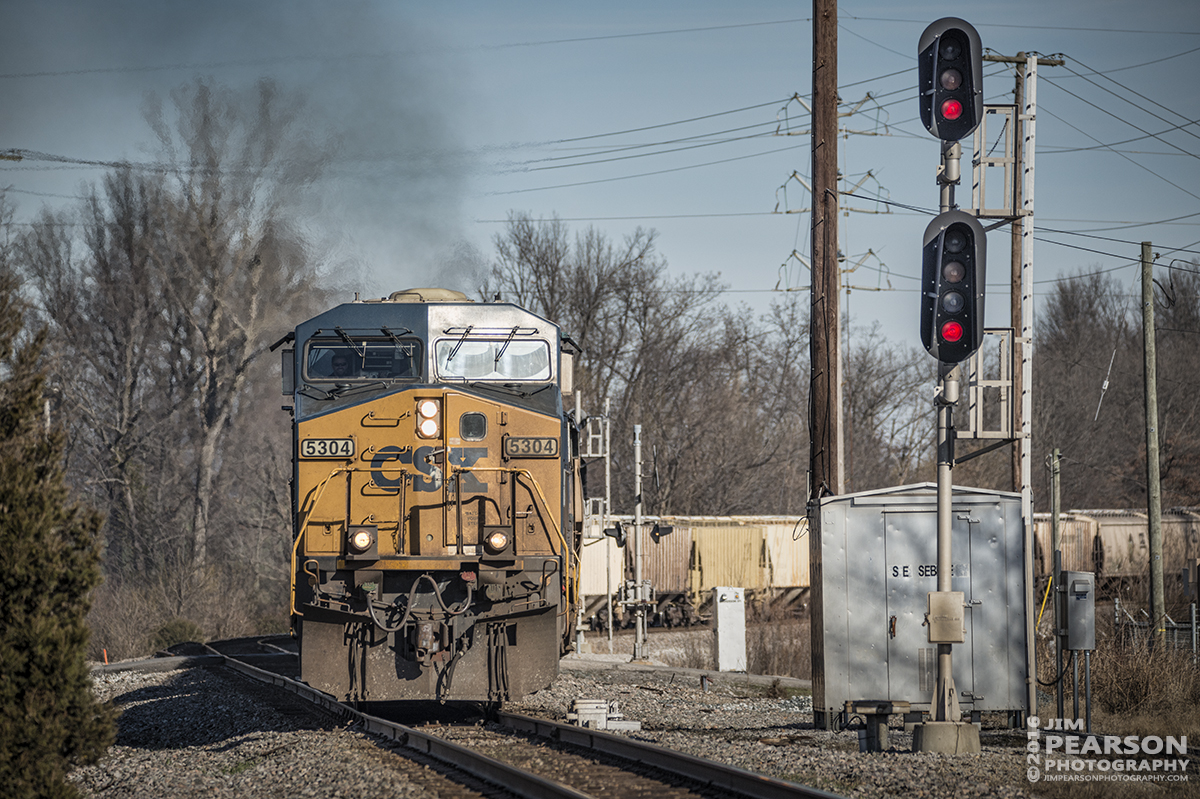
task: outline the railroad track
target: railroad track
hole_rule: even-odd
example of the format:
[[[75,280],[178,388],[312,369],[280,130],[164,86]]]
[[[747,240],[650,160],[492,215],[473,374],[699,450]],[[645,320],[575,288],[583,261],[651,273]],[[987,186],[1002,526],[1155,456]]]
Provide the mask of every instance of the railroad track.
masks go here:
[[[783,781],[609,733],[501,711],[488,723],[439,723],[419,728],[396,721],[393,712],[365,713],[292,679],[296,670],[295,653],[287,651],[288,640],[270,637],[217,642],[191,651],[186,659],[173,658],[159,666],[221,665],[258,682],[276,686],[327,712],[355,721],[365,731],[445,764],[449,769],[471,776],[463,784],[481,780],[519,796],[540,799],[622,799],[629,797],[676,799],[731,797],[829,799],[837,795]]]

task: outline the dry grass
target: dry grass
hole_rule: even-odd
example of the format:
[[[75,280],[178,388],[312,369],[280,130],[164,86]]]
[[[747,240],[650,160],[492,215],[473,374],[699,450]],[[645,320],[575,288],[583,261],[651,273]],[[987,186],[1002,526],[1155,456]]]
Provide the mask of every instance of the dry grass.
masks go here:
[[[1200,740],[1200,666],[1194,663],[1190,651],[1154,650],[1147,646],[1122,643],[1114,634],[1112,614],[1097,608],[1097,648],[1091,655],[1092,730],[1105,735],[1174,737],[1187,736],[1190,741]],[[1038,783],[1037,794],[1048,799],[1087,799],[1097,796],[1131,799],[1146,797],[1200,797],[1200,778],[1192,773],[1189,782],[1120,782]],[[1039,679],[1049,682],[1058,674],[1049,621],[1042,626],[1037,653]],[[1058,717],[1054,685],[1039,687],[1039,716],[1044,719]],[[1069,660],[1064,660],[1064,716],[1073,717],[1073,668]],[[1080,716],[1085,716],[1084,658],[1080,656],[1079,698]]]
[[[1097,612],[1097,648],[1091,655],[1092,728],[1105,734],[1126,735],[1188,736],[1191,740],[1200,740],[1200,668],[1189,651],[1155,650],[1147,646],[1123,643],[1115,637],[1111,614]],[[1038,638],[1038,675],[1040,680],[1051,681],[1057,673],[1052,636],[1045,633]],[[1055,687],[1042,685],[1039,715],[1043,718],[1056,717]],[[1074,672],[1069,660],[1065,660],[1066,667],[1063,676],[1065,716],[1072,716]],[[1084,657],[1080,654],[1079,685],[1080,716],[1085,714],[1085,676]]]
[[[811,664],[810,627],[807,616],[781,615],[779,618],[766,618],[748,623],[746,633],[747,659],[747,673],[754,674],[795,677],[805,679],[811,678]],[[671,646],[656,646],[653,655],[668,665],[688,668],[715,669],[712,628],[699,628],[690,631],[664,634],[659,632],[651,637],[651,644],[660,644],[662,636],[672,636]]]
[[[803,618],[791,617],[766,621],[750,625],[747,631],[747,656],[749,673],[793,677],[804,679],[811,679],[811,644],[809,619],[806,614]]]
[[[94,661],[114,661],[143,656],[185,639],[201,641],[287,631],[286,595],[265,603],[262,598],[255,599],[245,581],[232,574],[214,569],[202,572],[189,569],[164,570],[155,579],[142,582],[104,583],[94,592],[88,622],[91,632],[87,657]]]

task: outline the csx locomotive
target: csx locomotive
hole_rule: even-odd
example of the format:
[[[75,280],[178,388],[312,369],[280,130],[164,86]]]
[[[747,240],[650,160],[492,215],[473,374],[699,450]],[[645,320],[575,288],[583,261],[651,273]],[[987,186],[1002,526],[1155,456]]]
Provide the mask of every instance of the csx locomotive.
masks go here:
[[[436,700],[499,702],[545,688],[557,675],[559,658],[569,645],[578,598],[578,571],[582,521],[582,489],[578,458],[578,428],[563,406],[569,395],[574,349],[555,324],[510,303],[474,303],[458,291],[413,288],[382,299],[344,303],[301,324],[284,341],[284,393],[292,397],[294,534],[291,601],[293,632],[299,640],[301,680],[344,701]]]

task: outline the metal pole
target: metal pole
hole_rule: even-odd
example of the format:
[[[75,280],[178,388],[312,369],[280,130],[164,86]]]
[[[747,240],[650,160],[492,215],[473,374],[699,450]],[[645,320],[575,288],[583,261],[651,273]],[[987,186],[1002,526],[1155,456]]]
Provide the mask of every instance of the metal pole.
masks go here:
[[[1024,157],[1023,132],[1023,105],[1025,76],[1025,56],[1019,52],[1015,78],[1014,103],[1017,108],[1017,117],[1014,121],[1014,154],[1013,209],[1023,209]],[[1010,326],[1016,331],[1021,331],[1022,313],[1023,219],[1018,215],[1011,223],[1010,250]],[[1018,399],[1023,396],[1022,387],[1023,370],[1017,368],[1013,373],[1014,385],[1014,430],[1023,430],[1023,403]],[[1015,491],[1022,491],[1022,452],[1025,441],[1019,436],[1014,443],[1012,454],[1012,484]],[[1019,336],[1013,344],[1013,352],[1017,363],[1022,363],[1023,349]]]
[[[937,413],[938,428],[937,437],[937,592],[951,592],[952,568],[952,485],[953,441],[951,407],[958,401],[960,367],[940,364],[941,388],[939,393]],[[952,662],[952,644],[940,642],[937,646],[937,683],[932,717],[933,721],[959,722],[961,714],[953,679]]]
[[[645,660],[645,606],[642,595],[643,567],[642,536],[642,471],[641,424],[634,425],[635,493],[634,543],[635,553],[634,595],[637,601],[635,605],[635,639],[633,660]]]
[[[582,654],[584,646],[584,628],[583,624],[584,602],[583,597],[578,595],[574,598],[578,603],[576,627],[576,653]],[[575,393],[575,420],[581,431],[586,434],[585,425],[582,415],[582,391],[578,389]],[[579,501],[581,505],[586,501],[580,496]],[[578,588],[582,589],[581,582]],[[582,524],[582,519],[577,522]],[[600,530],[603,531],[603,525]]]
[[[1025,63],[1024,108],[1021,114],[1022,144],[1021,205],[1022,223],[1021,228],[1020,313],[1020,327],[1016,342],[1020,353],[1020,472],[1021,512],[1027,554],[1033,552],[1032,451],[1032,401],[1033,265],[1034,225],[1034,175],[1036,132],[1037,55],[1028,55]],[[1034,634],[1032,612],[1035,603],[1032,575],[1032,554],[1027,557],[1026,603],[1030,611],[1027,623],[1028,644],[1027,648],[1028,698],[1030,712],[1036,715],[1036,663],[1034,659]]]
[[[604,457],[605,479],[605,494],[601,530],[607,529],[607,519],[611,517],[611,430],[610,399],[606,397],[604,408]],[[614,648],[613,635],[613,605],[612,601],[614,590],[612,578],[611,558],[606,557],[607,591],[607,616],[608,646],[609,654],[613,653]]]
[[[1056,684],[1057,716],[1060,719],[1064,717],[1064,700],[1063,677],[1065,672],[1064,661],[1064,651],[1062,646],[1061,629],[1059,625],[1059,605],[1061,601],[1062,586],[1061,573],[1061,553],[1055,550],[1052,556],[1055,605],[1055,627],[1054,631],[1055,641],[1057,677]]]
[[[942,141],[942,170],[938,178],[938,182],[940,186],[940,211],[944,213],[955,208],[955,187],[960,179],[961,144],[957,141],[950,142]]]
[[[1072,650],[1071,654],[1074,674],[1073,679],[1073,718],[1079,720],[1079,662],[1077,650]]]
[[[1060,479],[1061,475],[1060,450],[1056,447],[1051,454],[1051,544],[1053,553],[1061,551],[1060,517],[1061,511]]]
[[[1061,579],[1062,560],[1059,518],[1061,501],[1060,496],[1060,452],[1057,448],[1052,451],[1051,461],[1051,538],[1052,568],[1051,581],[1054,586],[1055,601],[1052,613],[1056,659],[1057,666],[1061,675],[1063,665],[1063,649],[1060,631],[1065,620],[1061,616],[1059,593],[1062,589]],[[1063,705],[1063,690],[1061,676],[1056,686],[1056,693],[1058,705],[1058,717],[1062,719]]]
[[[1085,650],[1085,691],[1086,733],[1091,734],[1091,684],[1090,661],[1090,650]]]
[[[1153,297],[1153,268],[1152,247],[1150,242],[1141,242],[1143,343],[1144,347],[1144,388],[1146,423],[1150,590],[1152,645],[1161,651],[1165,640],[1164,616],[1165,612],[1162,553],[1161,502],[1156,374],[1156,356]]]
[[[937,404],[937,592],[951,592],[952,564],[952,481],[953,453],[952,406],[958,402],[960,368],[942,362],[939,366],[940,383]],[[952,644],[937,643],[937,683],[932,711],[932,721],[959,721],[961,715],[953,680],[952,663]],[[937,178],[940,188],[940,209],[943,213],[952,209],[954,202],[954,187],[960,177],[959,171],[961,148],[958,142],[943,142],[941,167]]]

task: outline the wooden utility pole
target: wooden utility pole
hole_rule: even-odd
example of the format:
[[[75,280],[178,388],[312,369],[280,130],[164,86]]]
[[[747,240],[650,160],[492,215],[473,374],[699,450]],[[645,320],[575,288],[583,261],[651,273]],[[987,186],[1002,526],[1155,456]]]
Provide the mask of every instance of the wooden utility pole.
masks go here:
[[[1152,246],[1150,242],[1141,242],[1141,274],[1144,359],[1144,389],[1146,424],[1146,445],[1148,504],[1150,595],[1152,628],[1151,643],[1160,650],[1165,643],[1165,609],[1162,554],[1161,500],[1156,373],[1156,347],[1154,314]]]
[[[838,258],[837,112],[837,0],[813,0],[813,52],[812,187],[810,353],[811,360],[809,425],[810,435],[810,501],[844,492],[844,477],[841,413],[840,320],[840,274]]]

